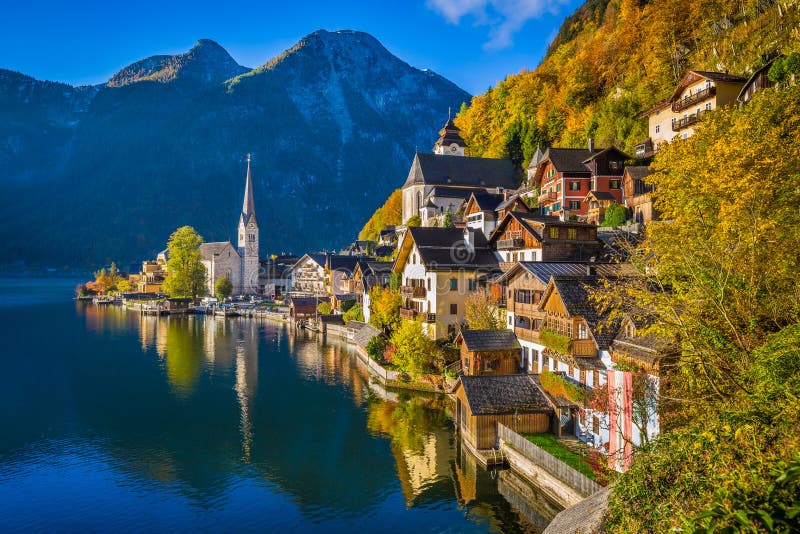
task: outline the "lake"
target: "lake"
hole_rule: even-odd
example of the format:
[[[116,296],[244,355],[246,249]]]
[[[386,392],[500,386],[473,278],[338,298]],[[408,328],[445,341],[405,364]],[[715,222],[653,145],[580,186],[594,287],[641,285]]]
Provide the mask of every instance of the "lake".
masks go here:
[[[118,308],[70,301],[74,280],[0,280],[0,322],[6,347],[0,362],[0,531],[177,531],[282,530],[310,532],[368,531],[415,532],[538,532],[552,515],[511,506],[504,478],[510,473],[487,473],[460,447],[442,397],[384,391],[371,380],[348,346],[265,320],[204,317],[147,317]]]

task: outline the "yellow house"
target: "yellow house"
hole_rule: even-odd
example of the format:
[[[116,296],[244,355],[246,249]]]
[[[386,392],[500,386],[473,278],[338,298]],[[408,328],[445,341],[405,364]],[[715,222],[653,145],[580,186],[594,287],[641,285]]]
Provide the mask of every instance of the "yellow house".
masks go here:
[[[643,113],[641,117],[647,117],[649,122],[649,137],[636,146],[636,157],[648,157],[653,155],[663,143],[670,142],[675,139],[685,139],[694,134],[694,125],[702,118],[703,114],[716,108],[735,104],[739,93],[747,81],[743,78],[725,73],[702,71],[689,71],[678,84],[670,97]]]
[[[471,293],[477,290],[480,282],[489,274],[499,272],[498,260],[488,246],[481,230],[431,227],[410,227],[403,237],[393,271],[402,275],[402,285],[400,289],[403,303],[400,313],[404,320],[421,320],[426,334],[432,339],[442,339],[455,331],[457,327],[465,322],[465,298]]]

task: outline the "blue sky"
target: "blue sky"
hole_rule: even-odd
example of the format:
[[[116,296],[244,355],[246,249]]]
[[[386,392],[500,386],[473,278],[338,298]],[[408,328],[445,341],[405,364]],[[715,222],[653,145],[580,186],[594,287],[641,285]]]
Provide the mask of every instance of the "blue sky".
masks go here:
[[[87,2],[1,0],[0,11],[0,66],[39,78],[77,84],[102,83],[123,66],[150,55],[179,53],[189,49],[198,38],[210,38],[221,44],[242,66],[258,67],[316,29],[355,29],[372,34],[397,56],[418,68],[431,68],[475,95],[481,93],[506,75],[537,66],[564,18],[582,4],[581,0],[432,0],[335,2],[322,0],[245,2],[238,0],[218,2],[159,2],[148,0],[124,2]]]

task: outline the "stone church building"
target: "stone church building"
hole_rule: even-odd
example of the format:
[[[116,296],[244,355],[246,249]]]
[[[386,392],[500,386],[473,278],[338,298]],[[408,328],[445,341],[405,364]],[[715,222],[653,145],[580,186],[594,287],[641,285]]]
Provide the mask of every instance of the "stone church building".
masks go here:
[[[258,254],[259,240],[259,230],[254,205],[254,199],[250,163],[250,154],[247,158],[247,171],[243,205],[238,224],[238,247],[234,247],[230,242],[209,242],[201,245],[200,250],[207,273],[207,288],[210,295],[215,293],[214,285],[219,278],[226,277],[231,281],[234,295],[259,294],[258,278],[259,274],[259,258]]]

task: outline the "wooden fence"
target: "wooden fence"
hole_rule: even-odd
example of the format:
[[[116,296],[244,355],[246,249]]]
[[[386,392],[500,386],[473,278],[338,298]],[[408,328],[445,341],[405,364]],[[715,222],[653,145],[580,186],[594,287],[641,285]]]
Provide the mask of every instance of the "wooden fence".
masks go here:
[[[515,432],[501,423],[498,423],[498,431],[502,449],[504,441],[529,460],[548,472],[560,481],[585,497],[589,496],[602,489],[600,485]]]

